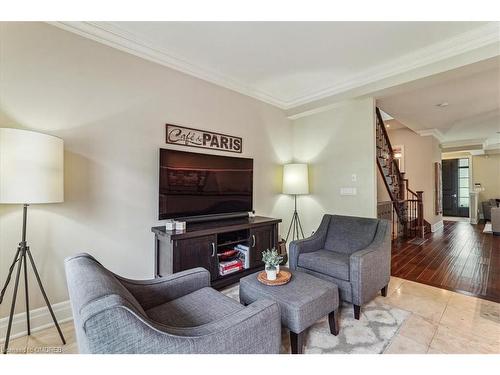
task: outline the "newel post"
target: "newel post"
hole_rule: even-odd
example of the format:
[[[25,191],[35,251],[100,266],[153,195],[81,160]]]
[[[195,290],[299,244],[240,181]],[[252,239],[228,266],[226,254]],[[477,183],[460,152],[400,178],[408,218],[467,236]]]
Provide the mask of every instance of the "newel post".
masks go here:
[[[418,203],[417,201],[417,214],[418,232],[420,237],[423,238],[425,237],[424,215],[423,195],[424,191],[416,191]]]

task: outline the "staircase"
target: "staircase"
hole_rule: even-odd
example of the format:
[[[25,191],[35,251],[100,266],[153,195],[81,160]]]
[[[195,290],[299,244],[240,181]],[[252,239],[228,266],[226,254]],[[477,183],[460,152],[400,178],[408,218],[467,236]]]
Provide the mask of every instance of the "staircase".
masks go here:
[[[392,239],[407,239],[417,237],[424,238],[426,231],[430,230],[430,225],[424,220],[423,213],[423,191],[414,191],[409,188],[408,179],[405,178],[404,172],[400,172],[382,117],[378,108],[376,108],[376,135],[377,165],[385,184],[390,197],[390,202],[383,202],[379,204],[379,217],[389,219],[392,223]]]

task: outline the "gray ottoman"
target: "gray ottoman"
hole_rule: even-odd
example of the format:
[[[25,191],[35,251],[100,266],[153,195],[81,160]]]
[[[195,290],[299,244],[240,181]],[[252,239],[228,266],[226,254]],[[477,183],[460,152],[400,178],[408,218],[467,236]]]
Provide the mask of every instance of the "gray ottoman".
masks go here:
[[[257,280],[257,273],[245,277],[240,280],[240,302],[247,305],[259,299],[267,298],[276,301],[280,307],[282,324],[290,330],[290,337],[292,354],[302,354],[304,331],[318,320],[328,315],[331,334],[337,335],[339,331],[338,318],[339,297],[336,285],[300,271],[294,271],[284,268],[293,274],[288,284],[280,286],[268,286],[261,283]]]

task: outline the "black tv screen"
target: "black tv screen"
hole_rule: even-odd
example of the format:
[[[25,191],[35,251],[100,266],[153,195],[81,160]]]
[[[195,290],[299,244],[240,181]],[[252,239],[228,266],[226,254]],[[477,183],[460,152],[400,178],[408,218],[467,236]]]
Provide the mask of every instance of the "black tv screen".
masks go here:
[[[212,215],[252,211],[253,183],[253,159],[212,155],[164,149],[160,149],[159,194],[159,219],[182,218],[206,215]]]

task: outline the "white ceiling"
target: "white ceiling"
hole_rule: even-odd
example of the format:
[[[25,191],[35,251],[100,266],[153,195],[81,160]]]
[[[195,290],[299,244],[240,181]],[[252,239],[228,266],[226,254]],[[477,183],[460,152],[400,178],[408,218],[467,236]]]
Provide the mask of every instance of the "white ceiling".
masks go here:
[[[475,145],[485,143],[485,148],[496,146],[500,141],[500,84],[500,56],[406,84],[391,89],[389,94],[382,93],[378,95],[377,105],[387,113],[409,128],[419,133],[436,135],[445,146],[460,146]],[[450,105],[438,108],[437,104],[446,102]]]
[[[54,25],[112,46],[127,51],[254,97],[285,109],[296,107],[363,84],[408,70],[418,65],[426,64],[470,50],[499,39],[497,23],[475,22],[59,22]]]

